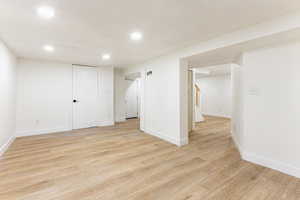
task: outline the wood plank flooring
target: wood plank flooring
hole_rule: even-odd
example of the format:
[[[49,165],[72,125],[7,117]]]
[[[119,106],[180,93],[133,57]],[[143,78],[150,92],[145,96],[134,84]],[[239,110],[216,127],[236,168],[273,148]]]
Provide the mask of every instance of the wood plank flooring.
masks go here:
[[[196,130],[190,134],[190,144],[180,148],[159,139],[143,133],[138,130],[138,120],[130,120],[112,127],[84,129],[68,132],[37,136],[18,138],[0,160],[0,200],[116,200],[266,200],[300,200],[300,183],[299,179],[241,160],[239,154],[230,137],[230,121],[227,119],[210,117],[206,116],[206,122],[197,124]]]

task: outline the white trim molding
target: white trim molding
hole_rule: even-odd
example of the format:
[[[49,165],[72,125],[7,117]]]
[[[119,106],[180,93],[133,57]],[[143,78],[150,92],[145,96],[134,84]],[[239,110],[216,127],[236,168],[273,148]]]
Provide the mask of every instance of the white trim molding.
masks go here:
[[[181,138],[181,139],[178,146],[182,146],[190,144],[189,143],[189,139],[187,138]]]
[[[295,177],[300,178],[300,169],[294,166],[284,163],[283,162],[267,158],[263,156],[258,155],[254,153],[246,152],[243,149],[242,145],[236,139],[234,134],[232,134],[232,138],[235,145],[240,153],[241,156],[243,160],[268,168],[290,175]]]
[[[242,154],[242,147],[240,143],[240,141],[239,143],[235,136],[235,135],[231,130],[231,137],[234,143],[240,154],[241,156]]]
[[[99,127],[106,126],[113,126],[115,124],[114,120],[111,120],[107,121],[101,121],[97,122],[97,126],[101,126]]]
[[[34,130],[20,131],[16,132],[16,136],[18,137],[22,137],[38,135],[49,134],[60,132],[70,131],[73,130],[72,128],[68,126],[69,127],[61,127],[45,129],[38,130]],[[95,123],[95,126],[100,126],[98,127],[107,126],[113,126],[115,124],[113,120],[111,121],[100,121]]]
[[[233,117],[230,115],[223,115],[212,113],[202,113],[202,114],[204,117],[205,120],[205,116],[217,117],[222,118],[230,119]],[[205,121],[204,119],[203,121]]]
[[[19,137],[33,136],[36,135],[49,134],[53,133],[69,131],[72,130],[70,127],[59,127],[57,128],[36,130],[20,131],[16,132],[16,136]]]
[[[125,122],[126,120],[126,118],[124,117],[120,118],[115,119],[115,122]]]
[[[300,169],[298,168],[282,162],[280,161],[273,160],[262,156],[259,156],[255,154],[247,152],[243,152],[242,155],[243,160],[245,160],[262,166],[276,170],[281,172],[295,177],[300,178]]]
[[[156,131],[152,131],[146,130],[145,133],[156,137],[170,143],[174,144],[178,146],[183,146],[183,142],[179,141],[176,139],[172,138],[168,136],[166,136],[166,134],[159,133]]]
[[[15,138],[15,136],[11,136],[13,137],[10,137],[8,141],[0,147],[0,156],[4,155],[4,154],[12,143],[14,142]]]

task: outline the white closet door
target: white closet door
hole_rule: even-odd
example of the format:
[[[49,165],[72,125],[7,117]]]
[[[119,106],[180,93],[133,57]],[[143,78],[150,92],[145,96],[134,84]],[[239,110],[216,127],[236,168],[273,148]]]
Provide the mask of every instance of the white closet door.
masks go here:
[[[100,103],[98,84],[98,72],[96,68],[90,67],[83,67],[75,66],[73,69],[73,129],[76,129],[92,127],[97,125],[98,108],[98,104]]]

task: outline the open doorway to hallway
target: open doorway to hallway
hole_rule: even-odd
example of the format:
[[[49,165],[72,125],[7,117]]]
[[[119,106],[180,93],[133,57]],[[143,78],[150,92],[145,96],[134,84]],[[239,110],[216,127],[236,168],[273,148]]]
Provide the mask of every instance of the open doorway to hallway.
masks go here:
[[[185,134],[185,137],[189,138],[189,143],[191,143],[192,135],[208,120],[220,118],[228,122],[223,124],[223,128],[227,133],[230,138],[230,141],[234,141],[236,147],[240,150],[243,144],[242,129],[243,131],[243,100],[242,102],[243,94],[242,87],[243,83],[242,78],[242,62],[240,57],[234,57],[228,62],[213,62],[215,58],[212,54],[208,59],[201,59],[194,55],[193,57],[189,57],[185,60],[188,71],[187,91],[188,119],[188,130]],[[209,125],[209,129],[213,131],[216,126],[212,125]]]
[[[198,68],[194,67],[192,70],[193,76],[192,84],[193,98],[192,105],[193,103],[193,118],[192,116],[193,121],[192,130],[190,136],[194,133],[196,133],[200,131],[204,128],[210,127],[212,131],[210,132],[216,134],[221,133],[219,134],[230,136],[231,128],[232,99],[232,85],[231,72],[232,68],[230,64],[220,65]],[[218,132],[217,127],[222,130]]]
[[[212,67],[196,68],[194,69],[195,77],[194,83],[195,99],[194,107],[195,115],[194,119],[196,123],[199,122],[205,121],[205,116],[209,116],[218,117],[229,119],[231,118],[232,92],[231,71],[231,67],[229,63],[225,65],[213,66]]]
[[[133,73],[125,76],[126,89],[125,92],[125,103],[126,107],[125,108],[125,114],[126,120],[129,120],[138,124],[140,123],[141,103],[141,74],[139,73]]]
[[[243,133],[244,125],[243,114],[244,94],[243,87],[244,83],[243,78],[244,74],[243,70],[244,61],[243,56],[237,48],[233,47],[228,49],[221,49],[193,55],[185,58],[181,58],[180,63],[181,67],[182,87],[182,91],[183,97],[181,106],[182,110],[186,111],[185,118],[189,120],[181,120],[184,128],[180,136],[187,139],[193,129],[195,130],[197,123],[205,122],[206,115],[215,117],[228,118],[230,119],[230,126],[229,133],[237,148],[241,151],[244,140]]]

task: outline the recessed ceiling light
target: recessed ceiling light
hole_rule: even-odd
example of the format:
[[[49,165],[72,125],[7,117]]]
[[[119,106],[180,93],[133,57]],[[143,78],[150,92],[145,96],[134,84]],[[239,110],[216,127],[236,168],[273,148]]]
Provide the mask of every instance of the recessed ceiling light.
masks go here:
[[[54,17],[55,13],[55,12],[54,8],[53,8],[49,6],[42,6],[38,8],[37,9],[37,14],[41,17],[46,19],[50,19],[50,18]]]
[[[46,51],[49,52],[53,52],[54,51],[54,47],[50,45],[46,45],[42,48]]]
[[[142,33],[140,32],[132,32],[130,35],[130,39],[134,41],[138,41],[142,39],[143,37]]]
[[[109,60],[111,57],[111,55],[109,54],[103,54],[102,57],[103,60]]]

